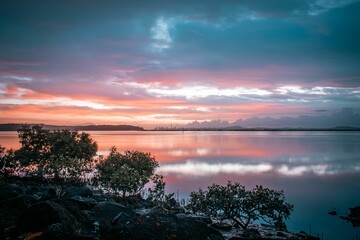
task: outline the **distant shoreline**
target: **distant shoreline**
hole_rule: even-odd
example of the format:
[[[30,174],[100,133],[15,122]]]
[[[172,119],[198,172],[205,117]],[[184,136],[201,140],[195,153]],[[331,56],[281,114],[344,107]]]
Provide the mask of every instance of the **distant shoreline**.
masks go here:
[[[55,125],[37,124],[27,124],[30,125],[41,125],[45,128],[43,129],[56,130],[60,130],[65,129],[81,131],[130,131],[128,130],[137,131],[144,131],[144,128],[142,127],[130,125],[99,125],[73,126],[59,126]],[[0,124],[0,131],[16,131],[26,124]]]
[[[277,128],[271,127],[240,127],[238,126],[222,128],[170,128],[162,127],[164,128],[146,129],[142,128],[144,127],[129,125],[101,125],[71,126],[62,126],[41,124],[45,129],[56,130],[67,129],[71,130],[84,131],[156,131],[160,132],[165,131],[183,132],[184,131],[247,131],[245,132],[254,131],[360,131],[360,127],[342,126],[331,127],[323,128],[305,128],[299,127],[295,128],[287,127],[281,127]],[[21,128],[24,124],[14,124],[0,124],[0,131],[16,131]],[[35,124],[28,124],[31,125],[37,125]]]
[[[206,128],[203,128],[199,129],[177,129],[157,130],[144,130],[147,131],[177,131],[175,132],[184,131],[229,131],[227,132],[234,131],[241,131],[245,132],[254,131],[360,131],[360,128],[250,128],[232,129],[228,129]]]

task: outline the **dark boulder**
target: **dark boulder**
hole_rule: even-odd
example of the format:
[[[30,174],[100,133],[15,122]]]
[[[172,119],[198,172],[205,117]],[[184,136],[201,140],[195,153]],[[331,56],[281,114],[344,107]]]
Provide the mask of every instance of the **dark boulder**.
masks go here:
[[[115,200],[115,196],[109,193],[104,193],[100,190],[93,190],[93,194],[92,198],[96,199],[99,202],[104,202],[109,201],[111,202]]]
[[[30,186],[25,189],[25,194],[30,195],[34,197],[39,201],[41,201],[54,200],[58,198],[57,195],[56,189],[52,187],[46,186]]]
[[[211,240],[222,240],[226,239],[224,237],[219,230],[214,228],[210,226],[209,228],[209,232],[208,239]]]
[[[293,236],[287,237],[287,240],[302,240],[302,239],[295,235],[291,235]]]
[[[75,196],[70,198],[70,200],[74,202],[81,210],[89,210],[96,206],[98,202],[94,198],[86,197],[82,197],[77,195]]]
[[[222,230],[225,231],[230,231],[232,229],[232,225],[231,225],[227,223],[223,223],[219,222],[221,223],[214,223],[210,225],[216,229]]]
[[[118,201],[121,205],[122,203],[128,206],[130,206],[134,209],[149,208],[155,207],[154,206],[154,204],[150,201],[146,199],[145,199],[138,194],[134,195],[128,196],[124,199],[118,199]]]
[[[204,222],[208,224],[212,224],[213,223],[211,218],[208,216],[198,216],[198,218],[197,216],[198,220]]]
[[[267,239],[265,238],[267,237],[263,238],[260,233],[257,229],[252,229],[248,228],[250,229],[242,230],[244,231],[240,234],[236,236],[232,236],[229,240],[256,240]]]
[[[38,193],[37,196],[39,197],[39,201],[41,201],[54,200],[58,198],[57,195],[56,190],[53,188],[50,188],[46,189]]]
[[[25,209],[29,206],[33,204],[37,201],[33,196],[29,195],[22,195],[16,197],[1,201],[0,204],[1,207],[19,209],[19,210],[23,210]]]
[[[117,216],[115,216],[111,223],[113,225],[114,225],[119,222],[128,222],[128,221],[133,219],[136,216],[131,214],[130,215],[124,212],[120,212]]]
[[[295,236],[296,236],[303,240],[320,240],[320,238],[318,237],[313,236],[303,231],[300,231],[302,232],[296,234]]]
[[[178,217],[174,214],[157,212],[158,213],[153,212],[145,215],[138,215],[126,221],[117,221],[110,231],[110,239],[132,239],[137,240],[144,239],[166,239],[183,240],[208,239],[210,232],[206,223],[197,220],[191,217]]]
[[[244,229],[242,236],[249,239],[258,239],[262,237],[260,233],[257,229],[250,228],[245,230]]]
[[[16,224],[19,217],[21,213],[18,209],[13,209],[5,207],[6,208],[2,207],[4,208],[0,208],[0,239],[14,239],[16,234],[15,232],[14,234],[14,228],[13,228]]]
[[[59,223],[54,223],[50,225],[44,230],[44,231],[41,237],[42,240],[70,240],[71,238],[69,234],[65,232],[65,230],[63,224]]]
[[[66,188],[61,196],[64,199],[70,199],[75,196],[86,197],[92,197],[93,195],[93,194],[90,188],[86,187],[70,187]]]
[[[186,218],[191,217],[195,220],[203,222],[207,224],[211,224],[213,223],[211,218],[207,216],[203,216],[191,215],[183,213],[179,213],[175,215],[179,218]]]
[[[49,225],[42,234],[40,239],[43,240],[92,240],[96,239],[91,235],[87,234],[77,234],[79,233],[71,234],[67,232],[66,232],[62,224],[58,223],[57,223]]]
[[[39,187],[37,186],[29,186],[24,190],[25,194],[31,195],[35,195],[37,193],[41,191]]]
[[[129,216],[134,216],[137,214],[132,209],[120,204],[112,202],[104,202],[95,206],[91,211],[95,214],[95,218],[105,220],[111,223],[118,214],[121,213],[127,214]]]
[[[67,200],[57,200],[56,203],[57,203],[64,207],[77,221],[81,227],[78,232],[86,234],[92,231],[92,227],[93,223],[95,220],[93,213],[87,210],[81,210],[73,201]]]
[[[18,220],[17,227],[22,232],[38,232],[43,231],[52,224],[57,223],[62,224],[64,231],[69,233],[73,233],[77,231],[82,228],[81,224],[78,219],[79,216],[74,216],[73,213],[68,210],[63,206],[54,202],[47,201],[36,203],[31,206],[22,213]]]
[[[93,228],[98,228],[97,232],[101,239],[109,239],[109,232],[112,225],[118,222],[126,221],[127,219],[135,216],[136,214],[132,209],[120,204],[113,202],[102,202],[95,206],[91,211],[94,215]]]
[[[225,239],[221,234],[219,235],[215,234],[217,235],[213,234],[211,234],[208,236],[208,240],[225,240]]]
[[[23,193],[23,190],[19,187],[15,185],[11,184],[8,184],[4,185],[0,185],[0,201],[1,201],[16,197]]]

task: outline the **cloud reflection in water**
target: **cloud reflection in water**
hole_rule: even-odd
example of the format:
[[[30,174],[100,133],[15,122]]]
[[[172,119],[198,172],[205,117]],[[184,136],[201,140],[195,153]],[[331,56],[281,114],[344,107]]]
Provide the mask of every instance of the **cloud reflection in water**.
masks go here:
[[[298,165],[275,164],[265,163],[256,163],[252,164],[248,163],[210,163],[193,160],[188,160],[183,163],[177,163],[161,164],[160,168],[158,172],[165,175],[173,174],[183,176],[208,176],[222,174],[224,173],[237,175],[254,174],[261,174],[269,172],[289,176],[301,176],[307,174],[320,175],[326,175],[356,173],[360,173],[360,163],[354,166],[350,166],[333,164],[320,164]]]
[[[269,164],[264,163],[255,165],[235,163],[217,163],[211,164],[203,162],[198,162],[191,160],[184,163],[164,164],[160,166],[159,172],[165,175],[169,174],[190,175],[201,176],[214,175],[222,173],[233,173],[237,174],[258,173],[262,173],[270,171],[273,167]]]

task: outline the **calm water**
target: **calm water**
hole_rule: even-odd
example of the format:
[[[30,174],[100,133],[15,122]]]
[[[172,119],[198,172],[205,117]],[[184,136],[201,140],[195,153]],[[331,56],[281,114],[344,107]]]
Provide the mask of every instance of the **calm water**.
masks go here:
[[[360,236],[360,228],[352,228],[350,224],[343,221],[336,216],[331,216],[326,213],[335,207],[340,215],[345,215],[350,207],[360,205],[360,132],[183,132],[123,132],[112,131],[108,132],[89,132],[99,145],[99,154],[106,154],[110,146],[115,146],[120,150],[139,150],[152,153],[160,163],[159,172],[165,176],[168,192],[177,192],[180,198],[186,198],[190,192],[214,183],[225,184],[228,180],[237,181],[250,188],[258,184],[278,190],[284,189],[287,200],[295,205],[294,211],[287,224],[290,231],[311,230],[313,235],[323,235],[325,239],[353,239]],[[16,132],[0,132],[0,144],[6,147],[19,148]]]

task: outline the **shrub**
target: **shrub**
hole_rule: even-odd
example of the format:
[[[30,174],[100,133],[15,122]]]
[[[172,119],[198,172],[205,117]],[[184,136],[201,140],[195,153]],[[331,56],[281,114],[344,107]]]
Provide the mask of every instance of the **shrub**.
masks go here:
[[[77,180],[86,172],[91,170],[91,164],[97,151],[97,143],[93,141],[88,133],[79,133],[76,131],[66,130],[55,130],[53,131],[45,129],[40,125],[36,125],[32,126],[28,125],[24,125],[21,129],[18,130],[18,134],[21,145],[20,149],[16,150],[11,158],[12,162],[16,164],[16,171],[27,175],[45,178],[52,178],[56,180],[66,179]]]
[[[199,188],[199,191],[191,193],[188,208],[195,213],[206,214],[213,217],[223,219],[228,219],[233,221],[239,225],[243,230],[247,229],[249,224],[256,220],[262,220],[268,223],[283,227],[284,226],[283,219],[288,219],[294,206],[286,202],[283,191],[277,191],[262,187],[263,186],[256,186],[253,190],[248,191],[239,183],[234,183],[229,181],[226,186],[214,184],[210,186],[205,191]]]
[[[98,161],[100,162],[96,165],[97,173],[97,178],[102,186],[112,190],[117,194],[121,193],[124,199],[127,194],[131,195],[139,193],[146,183],[148,183],[150,179],[154,174],[155,171],[158,166],[158,163],[150,153],[146,153],[139,151],[125,151],[124,154],[119,153],[115,147],[110,148],[110,154],[105,159]]]
[[[93,161],[93,157],[96,155],[98,147],[96,142],[91,139],[89,134],[83,132],[79,134],[77,131],[63,130],[57,130],[50,133],[49,139],[50,145],[50,150],[49,152],[50,156],[43,166],[45,173],[53,175],[55,178],[66,178],[75,179],[79,178],[83,174],[92,170],[91,165]]]

